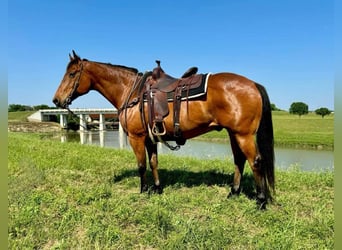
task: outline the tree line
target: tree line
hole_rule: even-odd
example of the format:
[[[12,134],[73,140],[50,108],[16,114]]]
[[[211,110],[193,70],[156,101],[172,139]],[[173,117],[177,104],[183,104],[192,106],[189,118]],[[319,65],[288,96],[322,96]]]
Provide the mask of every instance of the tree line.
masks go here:
[[[309,109],[308,105],[302,102],[293,102],[290,107],[289,112],[291,114],[295,114],[301,116],[309,113]],[[316,109],[314,112],[318,115],[319,115],[323,118],[325,118],[323,117],[332,113],[332,111],[325,107],[323,107]]]
[[[37,111],[41,109],[55,109],[55,107],[51,107],[45,104],[37,105],[38,106],[33,106],[17,104],[9,104],[8,107],[8,112],[26,111]]]

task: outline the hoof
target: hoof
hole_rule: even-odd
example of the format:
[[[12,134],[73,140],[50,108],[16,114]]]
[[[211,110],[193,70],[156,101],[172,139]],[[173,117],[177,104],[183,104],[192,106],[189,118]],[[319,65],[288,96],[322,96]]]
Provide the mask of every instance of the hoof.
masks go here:
[[[230,192],[227,197],[227,199],[239,196],[241,192],[241,188],[239,188],[236,190],[232,187]]]
[[[149,193],[150,194],[154,194],[152,193],[161,194],[163,193],[163,187],[162,189],[161,185],[154,185],[150,188]]]
[[[260,210],[266,210],[266,206],[267,202],[265,201],[257,201],[257,208]]]
[[[259,210],[266,210],[266,208],[267,200],[263,194],[259,194],[257,197],[257,206]]]
[[[141,186],[141,190],[140,193],[143,193],[148,191],[148,185],[145,184]]]

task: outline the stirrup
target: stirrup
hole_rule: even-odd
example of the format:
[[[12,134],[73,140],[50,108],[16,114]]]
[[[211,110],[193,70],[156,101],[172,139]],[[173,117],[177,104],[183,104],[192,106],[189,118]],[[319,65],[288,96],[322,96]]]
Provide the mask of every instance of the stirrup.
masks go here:
[[[163,128],[162,132],[159,132],[159,130],[157,126],[156,125],[157,122],[154,122],[153,125],[152,130],[152,134],[156,136],[162,136],[166,134],[166,130],[164,122],[161,122]]]

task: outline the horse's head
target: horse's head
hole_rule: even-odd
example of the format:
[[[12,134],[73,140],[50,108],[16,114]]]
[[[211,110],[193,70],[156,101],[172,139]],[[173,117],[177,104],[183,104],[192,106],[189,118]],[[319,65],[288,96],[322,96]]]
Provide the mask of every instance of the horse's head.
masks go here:
[[[84,61],[82,61],[80,57],[72,50],[73,55],[69,54],[70,60],[63,78],[53,98],[53,102],[57,107],[66,108],[71,104],[74,99],[89,92],[91,84],[89,77],[85,73],[83,67]]]

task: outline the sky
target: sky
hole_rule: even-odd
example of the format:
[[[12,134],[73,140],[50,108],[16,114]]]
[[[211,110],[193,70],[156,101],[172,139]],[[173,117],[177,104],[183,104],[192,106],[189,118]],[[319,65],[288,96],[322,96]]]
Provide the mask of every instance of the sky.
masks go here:
[[[265,86],[272,102],[280,109],[288,110],[292,102],[305,102],[311,111],[324,106],[334,111],[334,0],[284,0],[280,1],[260,0],[214,0],[208,1],[190,0],[186,1],[170,0],[162,1],[158,0],[132,1],[118,0],[114,1],[74,0],[45,1],[35,0],[10,0],[8,4],[8,104],[20,104],[32,106],[43,104],[54,106],[52,98],[61,81],[69,61],[69,54],[73,49],[81,57],[89,60],[123,65],[136,68],[143,73],[156,67],[155,60],[161,60],[161,66],[171,76],[181,76],[189,67],[197,66],[200,73],[231,72],[242,75]],[[97,92],[92,92],[73,101],[71,108],[113,108],[111,104]]]

